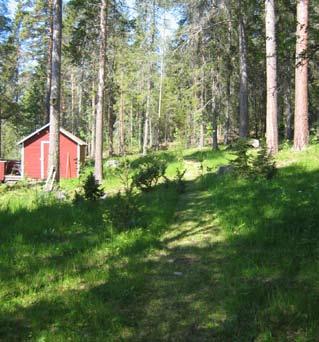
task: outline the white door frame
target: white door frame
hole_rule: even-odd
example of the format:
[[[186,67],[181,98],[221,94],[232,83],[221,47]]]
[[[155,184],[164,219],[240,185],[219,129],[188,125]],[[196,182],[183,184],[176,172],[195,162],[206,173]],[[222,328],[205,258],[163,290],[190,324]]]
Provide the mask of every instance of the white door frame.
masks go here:
[[[49,144],[49,141],[41,141],[41,155],[40,159],[41,171],[41,179],[44,179],[48,177],[44,175],[44,158],[45,160],[44,155],[44,144]]]

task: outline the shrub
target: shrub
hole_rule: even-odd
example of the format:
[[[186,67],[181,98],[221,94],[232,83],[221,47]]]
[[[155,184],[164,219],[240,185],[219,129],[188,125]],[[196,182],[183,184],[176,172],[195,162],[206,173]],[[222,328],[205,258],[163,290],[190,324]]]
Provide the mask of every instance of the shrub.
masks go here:
[[[115,228],[120,231],[134,228],[138,226],[139,220],[141,213],[137,204],[135,198],[132,193],[122,193],[118,192],[116,196],[110,199],[108,203],[105,216],[107,221]]]
[[[143,161],[138,167],[137,171],[133,177],[133,184],[139,189],[143,191],[150,191],[153,187],[157,185],[160,178],[164,177],[167,167],[167,162],[161,159],[155,155],[151,155],[146,158],[145,157]]]
[[[233,147],[234,153],[236,157],[235,159],[231,161],[231,165],[235,174],[241,177],[249,177],[251,173],[250,162],[250,156],[248,152],[250,148],[249,144],[248,144],[247,140],[243,139],[239,139],[235,145]]]
[[[103,190],[101,189],[99,184],[97,182],[93,173],[94,172],[91,172],[84,181],[83,186],[84,194],[84,198],[88,200],[96,200],[100,198],[103,194]]]
[[[260,177],[264,178],[268,180],[272,179],[276,173],[276,165],[271,154],[268,151],[266,144],[262,143],[256,154],[250,153],[250,146],[247,140],[241,139],[237,142],[234,148],[234,152],[236,157],[231,163],[233,170],[237,176],[246,178],[253,177],[255,178]]]
[[[260,176],[268,180],[272,179],[275,175],[277,171],[275,161],[274,161],[272,156],[268,151],[266,144],[262,144],[261,148],[259,149],[255,158],[253,159],[251,167],[253,176]]]
[[[182,170],[183,169],[177,169],[176,174],[174,179],[177,189],[178,192],[180,193],[184,193],[185,191],[186,184],[185,183],[184,177],[187,170],[186,169]]]
[[[113,172],[120,180],[121,184],[123,187],[125,193],[129,195],[133,192],[134,186],[132,168],[131,161],[128,159],[124,159],[121,163],[120,162],[116,168],[115,168]]]

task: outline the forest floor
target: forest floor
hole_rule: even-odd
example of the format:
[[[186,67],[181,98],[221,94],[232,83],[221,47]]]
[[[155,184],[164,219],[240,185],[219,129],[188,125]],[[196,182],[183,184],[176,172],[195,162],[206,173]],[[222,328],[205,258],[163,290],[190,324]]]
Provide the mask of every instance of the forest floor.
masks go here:
[[[140,217],[141,227],[128,230],[114,231],[105,217],[111,199],[95,203],[83,202],[76,205],[67,201],[62,202],[45,196],[37,190],[21,189],[0,194],[0,340],[69,341],[313,341],[319,340],[319,209],[319,146],[313,146],[301,154],[285,149],[278,156],[279,172],[272,181],[237,179],[230,175],[202,174],[199,168],[201,160],[213,169],[226,163],[230,156],[226,151],[183,151],[183,164],[188,168],[186,191],[180,195],[174,186],[161,184],[151,193],[138,194],[136,200],[141,211]],[[166,156],[170,163],[168,174],[172,177],[181,161],[174,153],[167,152]],[[113,178],[108,189],[116,188],[118,184]]]

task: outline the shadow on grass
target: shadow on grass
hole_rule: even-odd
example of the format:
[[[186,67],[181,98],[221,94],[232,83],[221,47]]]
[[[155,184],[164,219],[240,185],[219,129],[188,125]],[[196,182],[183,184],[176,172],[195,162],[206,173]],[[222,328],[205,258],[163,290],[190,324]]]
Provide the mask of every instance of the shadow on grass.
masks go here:
[[[151,193],[137,195],[136,201],[143,213],[141,220],[146,228],[137,228],[121,233],[110,227],[103,217],[113,197],[102,202],[74,204],[53,202],[46,205],[40,205],[31,211],[22,207],[12,211],[0,211],[0,239],[1,243],[0,270],[1,287],[0,296],[0,340],[24,340],[30,337],[35,338],[54,336],[51,340],[72,338],[75,330],[78,338],[86,332],[91,339],[97,336],[107,336],[116,330],[115,321],[121,320],[121,301],[126,302],[136,288],[144,284],[138,280],[143,272],[136,268],[141,258],[152,248],[158,247],[160,233],[167,226],[175,211],[175,205],[178,197],[173,186],[159,186]],[[97,290],[98,284],[108,283],[106,291]]]
[[[2,299],[0,339],[17,340],[46,338],[50,340],[64,339],[81,340],[186,341],[272,341],[285,340],[316,341],[319,336],[319,288],[318,256],[319,244],[319,213],[317,206],[319,199],[319,171],[306,171],[298,166],[280,170],[278,177],[271,182],[238,180],[227,177],[207,176],[202,183],[188,183],[188,191],[181,199],[178,212],[172,225],[168,227],[178,199],[173,189],[159,188],[155,193],[142,195],[141,202],[145,211],[145,219],[153,223],[144,231],[135,230],[118,235],[109,247],[110,235],[105,236],[105,228],[98,228],[103,208],[95,221],[92,208],[80,208],[76,215],[70,217],[63,227],[56,223],[60,208],[50,214],[53,228],[59,231],[58,239],[52,238],[42,247],[40,228],[24,233],[22,223],[6,235],[5,254],[1,264],[18,270],[23,267],[18,263],[11,265],[8,258],[23,258],[23,253],[36,260],[39,266],[32,275],[32,266],[24,268],[31,273],[30,279],[11,274],[2,281]],[[49,274],[55,276],[51,285],[41,283],[41,261],[28,248],[38,248],[39,258],[52,243],[56,248],[64,244],[64,239],[71,244],[84,246],[75,259],[61,261],[65,268],[55,274],[60,262],[51,263],[42,266],[51,270],[43,281],[47,283]],[[80,235],[63,232],[81,212],[79,222],[84,226]],[[0,213],[7,224],[17,219],[19,223],[27,213],[19,212],[10,217]],[[34,222],[42,212],[29,212]],[[95,237],[89,237],[84,233],[92,231]],[[29,237],[34,231],[38,237]],[[17,245],[11,245],[10,241],[16,241]],[[14,296],[20,299],[17,305]],[[68,212],[72,208],[61,208]],[[22,233],[22,238],[14,239]]]
[[[271,182],[235,180],[230,177],[220,178],[209,175],[204,181],[209,189],[208,194],[204,191],[189,195],[177,220],[178,231],[164,241],[167,245],[166,253],[154,263],[156,277],[152,283],[153,292],[145,310],[145,319],[137,331],[144,332],[143,339],[155,339],[160,336],[159,340],[220,341],[314,341],[319,339],[319,291],[318,287],[319,213],[317,206],[319,199],[319,171],[307,171],[299,167],[290,167],[280,171],[280,176]],[[224,238],[219,239],[220,233],[224,233]]]

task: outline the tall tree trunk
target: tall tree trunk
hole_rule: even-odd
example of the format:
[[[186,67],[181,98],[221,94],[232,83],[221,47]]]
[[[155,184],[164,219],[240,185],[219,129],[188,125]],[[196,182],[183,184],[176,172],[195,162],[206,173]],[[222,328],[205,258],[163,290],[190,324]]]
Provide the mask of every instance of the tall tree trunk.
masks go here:
[[[200,117],[199,136],[199,149],[203,149],[205,145],[205,126],[204,122],[205,104],[205,74],[204,70],[205,60],[203,56],[202,55],[203,64],[202,68],[201,77],[199,81],[201,85],[200,94]]]
[[[216,87],[214,77],[214,73],[212,70],[212,84],[211,89],[212,95],[211,108],[212,114],[211,112],[212,118],[212,149],[214,150],[218,150],[218,136],[217,117],[217,111],[215,98],[216,96]]]
[[[112,157],[113,155],[114,157],[114,125],[115,121],[114,106],[115,102],[114,95],[114,61],[113,59],[110,65],[109,71],[108,86],[107,88],[108,92],[108,106],[107,110],[108,130],[108,155]]]
[[[100,45],[99,60],[98,83],[97,102],[96,125],[96,137],[95,160],[95,177],[97,182],[101,183],[103,179],[103,122],[104,108],[105,80],[106,58],[106,51],[107,29],[107,20],[108,0],[101,0],[100,17]]]
[[[130,149],[132,153],[133,147],[133,135],[134,131],[133,118],[133,100],[131,101],[130,118]]]
[[[267,146],[269,153],[274,154],[278,153],[278,115],[277,92],[277,60],[276,37],[276,33],[275,26],[276,22],[275,11],[275,0],[265,0],[266,40],[266,54],[267,76],[267,94],[266,127],[266,134]]]
[[[240,137],[247,137],[248,135],[249,120],[248,111],[248,76],[247,53],[247,46],[245,30],[241,6],[241,1],[239,1],[239,33],[238,31],[239,38],[239,42],[240,76],[239,104],[239,133]]]
[[[48,0],[48,22],[49,26],[48,31],[48,52],[47,61],[46,82],[46,89],[45,106],[45,110],[46,122],[49,122],[50,118],[50,105],[51,89],[52,67],[52,56],[53,34],[53,11],[52,0]]]
[[[153,145],[154,147],[153,136],[153,121],[151,116],[149,119],[149,146],[148,144],[149,149],[152,149]]]
[[[164,74],[164,51],[162,51],[161,60],[160,75],[159,94],[158,114],[158,120],[156,126],[156,146],[159,147],[160,143],[160,127],[162,112],[162,104],[163,94]]]
[[[120,110],[119,115],[120,113],[119,122],[119,152],[121,156],[125,155],[125,112],[124,93],[124,89],[123,91],[124,83],[124,75],[122,70],[121,77],[121,86],[120,105]]]
[[[296,54],[295,84],[295,120],[294,143],[294,149],[299,151],[304,149],[308,145],[309,139],[308,107],[308,59],[307,55],[308,39],[308,10],[309,0],[297,0],[297,31]]]
[[[60,152],[60,115],[61,107],[60,109],[61,89],[61,54],[62,32],[62,0],[53,0],[53,33],[52,56],[52,76],[51,87],[50,110],[50,119],[49,152],[48,171],[55,169],[56,175],[55,181],[59,182],[60,176],[60,172],[59,168],[60,160],[59,156]]]
[[[293,136],[293,115],[291,103],[291,91],[290,84],[287,85],[287,91],[286,89],[284,97],[285,107],[285,113],[286,111],[285,120],[285,138],[288,140],[292,140]]]
[[[144,124],[144,130],[143,149],[143,155],[145,155],[147,154],[149,135],[149,126],[150,112],[151,84],[151,73],[149,73],[149,78],[147,82],[147,97],[146,108]],[[150,69],[151,71],[151,66]]]
[[[92,110],[91,119],[91,141],[90,156],[92,159],[95,158],[95,139],[96,113],[96,97],[95,86],[95,82],[93,79],[92,88],[92,102],[91,106]]]
[[[114,156],[114,123],[115,119],[114,112],[114,102],[113,87],[112,89],[113,84],[113,82],[111,86],[110,84],[109,94],[109,98],[108,115],[108,152],[109,156]]]
[[[138,123],[138,140],[139,152],[142,153],[143,151],[143,116],[144,116],[141,109],[138,108],[138,114],[139,118]]]
[[[78,100],[77,116],[76,114],[75,119],[75,128],[74,132],[77,132],[79,129],[80,123],[80,119],[82,116],[83,97],[83,95],[82,83],[80,80],[77,88]]]
[[[75,79],[74,81],[75,76],[74,74],[74,70],[75,69],[71,68],[71,132],[74,133],[75,127]]]
[[[232,66],[232,29],[233,31],[232,25],[232,21],[231,8],[230,3],[226,3],[226,13],[228,22],[227,43],[227,57],[226,80],[226,97],[227,95],[226,102],[225,114],[224,133],[224,143],[226,146],[229,142],[229,138],[231,111],[231,88]]]

